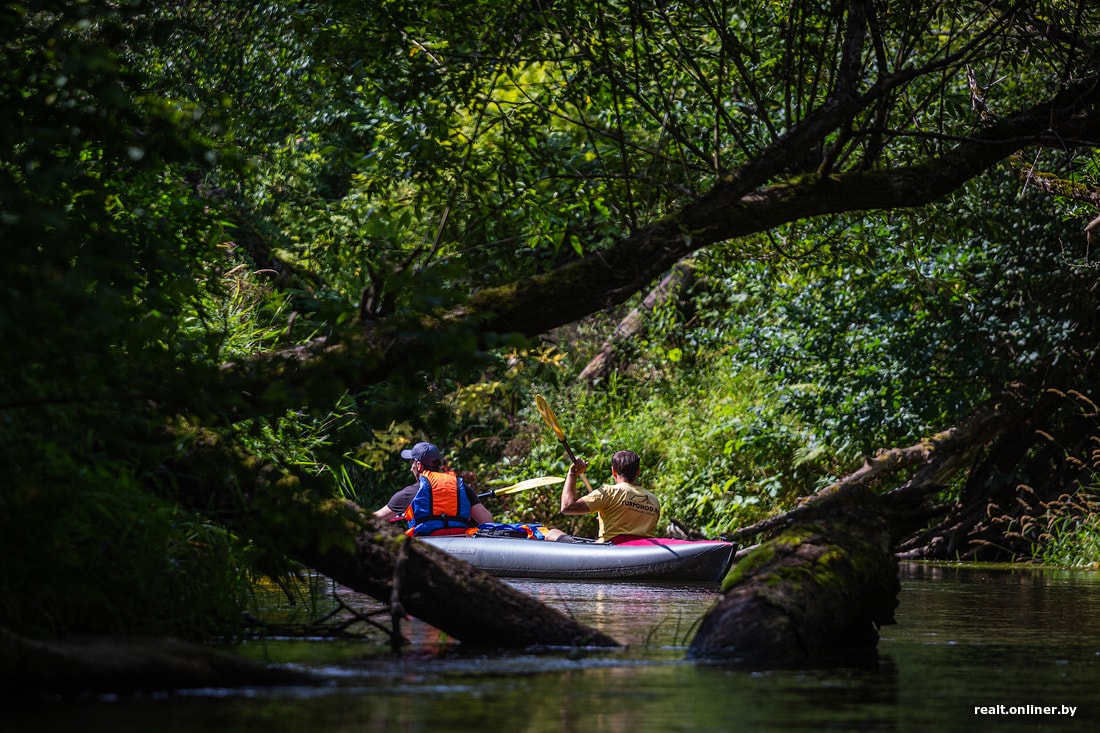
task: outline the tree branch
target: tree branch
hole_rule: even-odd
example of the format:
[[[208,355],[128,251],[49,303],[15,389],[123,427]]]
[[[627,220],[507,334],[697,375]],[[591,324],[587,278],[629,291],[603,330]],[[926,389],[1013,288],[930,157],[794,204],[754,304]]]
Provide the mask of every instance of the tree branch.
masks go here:
[[[828,176],[809,174],[758,190],[743,192],[746,181],[760,174],[759,170],[722,181],[707,194],[677,212],[633,233],[608,249],[592,253],[555,270],[475,293],[465,307],[421,317],[415,324],[386,318],[368,328],[343,332],[342,339],[320,338],[294,349],[224,366],[221,375],[256,408],[270,413],[276,406],[297,406],[306,401],[296,387],[313,389],[308,396],[317,400],[368,384],[408,379],[411,363],[419,369],[452,362],[457,354],[468,352],[470,341],[488,349],[514,336],[533,337],[620,303],[649,284],[683,258],[711,244],[757,233],[800,219],[845,212],[908,208],[934,202],[1024,147],[1037,144],[1070,147],[1100,140],[1100,85],[1096,76],[1072,84],[1050,101],[997,120],[939,156],[892,170],[854,171]],[[802,126],[800,134],[829,134],[824,118],[836,119],[826,114],[822,120]],[[769,170],[783,162],[774,160],[759,164]],[[273,378],[279,380],[279,390],[270,389]]]
[[[852,494],[894,479],[897,474],[909,468],[921,467],[912,477],[885,494],[887,506],[910,502],[912,493],[921,499],[930,487],[939,488],[951,477],[970,463],[974,455],[1011,425],[1013,416],[1020,413],[1021,394],[1009,392],[983,405],[962,423],[924,439],[911,446],[881,451],[874,456],[866,459],[862,466],[804,501],[792,510],[737,530],[729,535],[729,539],[740,542],[791,524],[807,514],[844,500]]]

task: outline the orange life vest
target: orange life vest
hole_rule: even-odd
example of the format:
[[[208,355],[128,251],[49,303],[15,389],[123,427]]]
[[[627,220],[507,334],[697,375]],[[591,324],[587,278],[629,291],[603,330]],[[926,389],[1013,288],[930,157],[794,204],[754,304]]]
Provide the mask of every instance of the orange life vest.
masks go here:
[[[464,482],[454,474],[434,471],[425,471],[419,478],[420,486],[406,510],[405,515],[409,528],[406,533],[412,536],[428,535],[444,529],[473,527],[475,523],[471,516],[471,506]]]

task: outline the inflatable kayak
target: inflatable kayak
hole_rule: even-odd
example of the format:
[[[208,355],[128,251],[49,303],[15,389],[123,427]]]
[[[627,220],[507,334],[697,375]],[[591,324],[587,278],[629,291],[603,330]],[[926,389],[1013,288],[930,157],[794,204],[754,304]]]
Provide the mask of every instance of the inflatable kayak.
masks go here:
[[[659,538],[634,539],[620,544],[566,543],[521,538],[455,535],[418,538],[493,575],[501,577],[523,578],[719,582],[730,568],[736,548],[735,544],[719,541],[690,541]]]

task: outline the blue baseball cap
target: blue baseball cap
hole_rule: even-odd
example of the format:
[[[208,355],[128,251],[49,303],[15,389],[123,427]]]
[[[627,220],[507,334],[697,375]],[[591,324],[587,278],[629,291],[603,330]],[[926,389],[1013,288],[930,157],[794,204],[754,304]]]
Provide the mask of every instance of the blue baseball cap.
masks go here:
[[[441,454],[438,448],[433,444],[426,442],[419,442],[410,449],[403,450],[400,455],[402,459],[411,460],[415,460],[423,464],[431,466],[438,465],[441,461]]]

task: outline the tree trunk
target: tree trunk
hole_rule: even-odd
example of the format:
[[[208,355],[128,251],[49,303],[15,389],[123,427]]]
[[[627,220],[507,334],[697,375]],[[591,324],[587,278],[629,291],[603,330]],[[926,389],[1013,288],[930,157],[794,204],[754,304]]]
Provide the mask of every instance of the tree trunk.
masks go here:
[[[615,364],[615,353],[619,345],[635,337],[645,329],[645,320],[649,312],[668,301],[676,290],[689,282],[694,272],[694,267],[690,262],[682,261],[664,276],[656,287],[648,294],[640,305],[632,310],[618,325],[612,334],[601,346],[597,353],[580,373],[579,379],[593,384],[607,375]]]
[[[899,589],[895,551],[898,540],[928,520],[928,510],[921,504],[955,475],[970,466],[987,445],[1019,424],[1019,414],[1028,407],[1021,393],[1009,393],[989,402],[964,422],[909,447],[880,451],[857,469],[785,513],[733,532],[730,538],[742,542],[763,535],[771,537],[744,556],[725,579],[721,600],[704,620],[688,652],[692,658],[719,658],[754,663],[780,664],[843,658],[874,651],[880,626],[891,623]],[[881,496],[873,493],[894,486]],[[941,517],[948,509],[939,507]]]
[[[500,345],[502,337],[533,337],[623,302],[672,268],[677,262],[714,243],[733,240],[802,219],[845,212],[915,207],[936,201],[1025,146],[1051,141],[1056,130],[1061,145],[1093,138],[1099,125],[1100,85],[1092,78],[1070,83],[1051,100],[997,120],[941,154],[892,170],[853,170],[831,175],[806,174],[777,183],[774,179],[839,126],[845,126],[874,95],[839,105],[830,105],[807,117],[748,164],[723,178],[709,192],[666,216],[634,231],[607,248],[597,248],[560,268],[475,292],[464,305],[421,318],[421,329],[411,333],[407,321],[383,318],[279,352],[261,354],[223,365],[219,377],[227,392],[243,396],[231,409],[238,420],[255,414],[275,414],[307,404],[337,399],[344,391],[372,384],[400,384],[411,376],[469,353],[472,343],[486,349]]]
[[[533,646],[619,646],[615,640],[572,619],[469,565],[380,523],[354,507],[313,506],[303,502],[293,519],[304,527],[338,526],[355,535],[350,547],[334,533],[325,532],[326,541],[302,540],[295,554],[301,561],[341,584],[385,602],[397,597],[393,610],[399,617],[407,613],[470,645],[497,648],[523,648]],[[0,628],[0,699],[23,694],[65,695],[144,692],[205,687],[236,687],[250,685],[317,684],[313,675],[267,667],[209,647],[166,639],[97,638],[42,641],[25,639]]]
[[[1100,467],[1100,407],[1082,392],[1047,389],[1035,393],[1019,387],[997,397],[958,425],[908,447],[881,451],[858,469],[787,512],[732,533],[731,539],[743,541],[762,535],[771,537],[744,556],[726,578],[721,599],[702,623],[688,653],[694,658],[719,658],[770,664],[807,661],[875,647],[878,627],[891,622],[897,594],[896,560],[899,556],[1004,560],[1034,552],[1049,524],[1083,518],[1095,509],[1092,493]],[[925,505],[962,472],[968,481],[954,504]]]
[[[799,523],[754,549],[738,563],[725,580],[720,600],[703,620],[688,652],[691,659],[722,659],[753,664],[796,664],[811,661],[847,662],[876,649],[879,626],[893,623],[899,585],[890,532],[877,499],[869,491],[849,492],[843,506],[832,505],[817,519],[804,515]]]
[[[389,603],[394,587],[403,611],[470,645],[503,648],[521,648],[538,645],[553,646],[619,646],[615,640],[547,606],[465,562],[388,527],[379,530],[379,521],[364,517],[371,524],[358,533],[352,550],[310,547],[300,550],[297,555],[306,564],[345,586]],[[406,553],[401,570],[395,572],[402,552]]]

